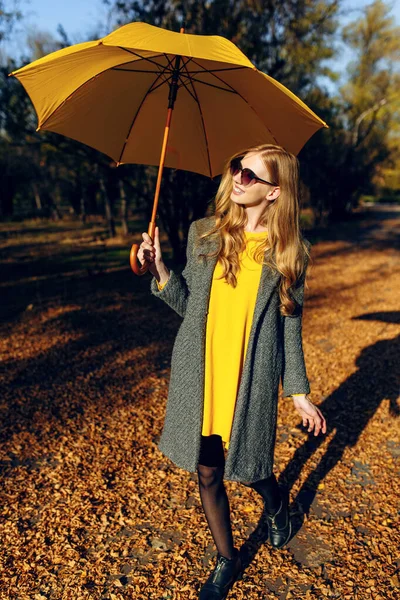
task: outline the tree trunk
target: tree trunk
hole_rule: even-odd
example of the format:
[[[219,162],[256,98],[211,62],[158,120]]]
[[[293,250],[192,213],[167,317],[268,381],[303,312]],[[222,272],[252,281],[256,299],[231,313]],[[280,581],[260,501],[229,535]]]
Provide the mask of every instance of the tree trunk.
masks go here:
[[[121,206],[121,217],[122,229],[123,235],[129,235],[128,218],[128,203],[124,186],[122,181],[120,178],[119,183],[120,194]]]
[[[52,212],[53,214],[53,219],[56,220],[62,220],[61,203],[62,203],[61,198],[61,192],[59,183],[58,182],[55,186],[54,193],[52,194],[53,206]]]
[[[80,216],[82,224],[85,224],[86,222],[87,215],[86,212],[86,208],[85,195],[84,190],[81,191],[80,202]]]
[[[39,211],[43,210],[42,209],[42,204],[38,186],[36,182],[34,181],[33,180],[32,185],[36,208]]]
[[[112,238],[116,236],[115,223],[113,216],[111,202],[104,183],[103,177],[100,177],[99,180],[100,187],[103,195],[105,208],[105,214],[107,222],[109,237]]]

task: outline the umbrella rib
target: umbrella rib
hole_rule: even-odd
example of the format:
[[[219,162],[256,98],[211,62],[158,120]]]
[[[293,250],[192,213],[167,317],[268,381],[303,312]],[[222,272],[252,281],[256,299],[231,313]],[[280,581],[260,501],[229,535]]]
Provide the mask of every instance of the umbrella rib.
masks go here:
[[[155,87],[155,81],[153,82],[152,86],[147,93],[150,93],[154,91],[160,87],[165,84],[169,84],[171,79],[172,75],[171,75],[167,77],[165,75],[165,71],[161,72],[159,70],[158,74],[159,76],[156,80],[157,81],[160,77],[164,77],[164,81],[163,81]],[[156,75],[158,71],[145,71],[141,70],[121,69],[113,69],[115,68],[109,70],[115,70],[124,72],[135,73],[143,73]]]
[[[157,56],[163,56],[168,60],[168,65],[164,66],[160,64],[155,61],[145,57],[141,57],[137,54],[133,52],[128,52],[137,56],[142,60],[149,62],[157,67],[157,70],[152,70],[132,69],[122,68],[119,66],[112,67],[108,70],[113,70],[120,71],[136,73],[150,73],[155,74],[158,72],[164,72],[168,70],[168,68],[172,68],[172,62],[165,53]],[[133,61],[129,61],[122,64],[131,64]],[[121,50],[127,50],[123,47],[119,47]],[[139,60],[135,62],[140,62]]]
[[[133,55],[138,57],[139,59],[147,61],[153,64],[162,69],[166,68],[151,58],[141,56],[141,55],[135,52],[124,47],[118,46],[120,49]],[[163,53],[158,55],[152,58],[157,58],[159,57],[166,56],[166,55],[167,54]],[[169,61],[168,56],[167,58]]]
[[[179,88],[184,87],[196,103],[198,101],[196,97],[193,93],[189,88],[186,82],[182,80],[181,81],[181,85],[178,86]]]
[[[160,72],[156,80],[152,82],[151,86],[149,87],[147,91],[143,96],[142,100],[134,116],[131,124],[129,128],[128,133],[126,137],[120,154],[119,159],[117,162],[119,165],[121,162],[121,160],[126,147],[127,142],[131,133],[133,127],[135,123],[141,109],[148,95],[152,90],[153,85],[154,85],[159,78],[164,74]]]
[[[198,99],[197,98],[189,88],[186,82],[184,81],[183,76],[186,74],[182,72],[185,69],[187,73],[187,69],[186,67],[188,63],[192,60],[192,58],[188,58],[188,59],[185,63],[183,59],[183,64],[181,65],[179,75],[179,79],[182,85],[178,85],[178,88],[183,86],[191,96],[192,97],[194,101],[198,103]]]
[[[117,46],[122,50],[136,56],[140,59],[151,63],[160,68],[167,69],[153,59],[164,56],[167,60],[169,64],[169,67],[173,68],[172,61],[168,57],[167,53],[158,54],[151,58],[142,56],[138,53],[134,51],[121,46]],[[191,72],[196,74],[206,72],[210,73],[219,72],[239,70],[250,68],[245,66],[230,67],[210,70],[206,69],[200,65],[191,57],[182,56],[182,58],[188,58],[187,62],[181,66],[186,66],[189,62],[193,61],[201,70]]]
[[[207,72],[209,73],[220,72],[231,71],[247,69],[250,67],[241,66],[229,68],[213,69],[208,70],[203,67],[193,60],[193,62],[199,66],[200,66],[202,70],[195,71],[191,71],[191,73],[196,74]]]
[[[135,73],[154,74],[158,73],[156,71],[136,69],[129,69],[117,67],[112,67],[110,70]],[[196,79],[192,78],[190,73],[186,69],[188,78],[201,84],[210,86],[223,91],[229,91],[227,92],[237,93],[236,90],[223,88],[214,84],[213,84]],[[181,70],[180,75],[182,76],[186,76]],[[167,72],[165,67],[163,73]],[[196,72],[200,74],[200,71]],[[168,79],[165,80],[168,82]],[[214,72],[209,72],[212,73]],[[183,79],[182,82],[183,84]]]
[[[169,58],[167,53],[165,53],[163,54],[166,59],[168,62],[168,66],[173,69],[174,69],[173,61],[174,60]]]
[[[208,73],[212,75],[222,83],[226,85],[232,91],[240,95],[233,87],[222,79],[217,75],[214,74],[214,71],[210,70],[209,70],[205,68],[194,60],[193,59],[194,64],[203,69],[203,71],[199,71],[199,73]],[[213,84],[209,84],[207,85],[211,85]],[[246,68],[248,67],[243,67]],[[226,69],[229,70],[231,69]]]
[[[121,71],[126,72],[150,74],[155,74],[160,71],[160,69],[161,65],[157,65],[157,70],[132,69],[125,68],[117,66],[115,67],[111,67],[109,70]],[[166,56],[168,62],[168,66],[161,67],[164,73],[168,70],[168,67],[171,67],[173,70],[172,61],[169,60],[168,56]],[[187,62],[182,65],[181,69],[192,60],[190,58]],[[142,60],[148,60],[144,58],[143,58]]]
[[[186,67],[193,59],[193,57],[182,57],[183,59],[182,69]],[[186,62],[184,62],[184,59],[187,58]]]
[[[186,64],[185,63],[184,67],[189,77],[189,81],[192,87],[199,110],[203,129],[204,134],[206,143],[207,155],[208,162],[209,168],[210,178],[212,178],[212,170],[210,158],[210,153],[208,140],[207,133],[205,125],[204,117],[202,111],[200,102],[198,98],[197,93],[192,80],[187,70]]]
[[[169,84],[172,76],[165,77],[165,72],[165,71],[161,72],[159,71],[158,73],[158,77],[152,84],[147,93],[148,94],[154,91],[160,87],[165,84]],[[112,70],[136,73],[144,73],[148,74],[150,73],[156,75],[158,71],[147,71],[139,70],[123,69],[113,68],[109,70]],[[156,81],[162,76],[166,78],[162,82],[157,85],[155,85]]]
[[[194,81],[201,84],[218,89],[222,91],[231,93],[238,94],[238,92],[236,90],[228,88],[221,87],[211,83],[202,81],[191,77],[189,73],[188,77],[189,76],[190,81]]]
[[[149,70],[133,69],[121,68],[117,67],[113,67],[108,70],[122,71],[123,72],[141,73],[150,74],[148,73],[155,74],[160,71],[158,70]]]
[[[236,90],[226,82],[217,75],[216,75],[211,71],[204,69],[204,71],[209,73],[212,75],[222,83],[229,87],[233,91],[248,105],[263,125],[268,131],[275,143],[279,146],[279,141],[275,137],[268,126],[264,122],[260,117],[257,112],[251,104]],[[201,68],[204,68],[200,64],[193,60],[194,64],[195,64]],[[227,91],[229,90],[224,90]]]
[[[149,94],[153,92],[160,87],[165,84],[169,84],[171,79],[171,77],[169,77],[157,85],[156,86],[154,81],[153,84],[149,90],[148,90],[147,94]],[[163,73],[162,75],[164,75]]]

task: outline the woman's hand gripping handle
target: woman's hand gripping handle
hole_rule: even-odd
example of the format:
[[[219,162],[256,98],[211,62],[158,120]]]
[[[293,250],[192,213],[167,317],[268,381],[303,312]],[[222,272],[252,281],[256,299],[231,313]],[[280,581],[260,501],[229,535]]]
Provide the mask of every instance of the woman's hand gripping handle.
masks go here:
[[[146,263],[147,268],[156,279],[159,284],[163,286],[169,279],[169,271],[163,260],[159,237],[159,228],[158,225],[155,229],[154,242],[147,232],[142,233],[143,240],[139,247],[137,257],[143,267]]]

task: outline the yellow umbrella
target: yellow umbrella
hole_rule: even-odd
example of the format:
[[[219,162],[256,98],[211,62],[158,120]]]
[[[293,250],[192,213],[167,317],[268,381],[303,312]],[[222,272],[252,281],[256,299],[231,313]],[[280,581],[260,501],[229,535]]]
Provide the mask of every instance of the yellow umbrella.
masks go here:
[[[137,21],[121,27],[102,39],[78,44],[54,52],[11,73],[21,82],[30,97],[38,116],[38,128],[62,134],[99,150],[114,159],[117,165],[128,163],[159,165],[159,170],[152,216],[147,232],[154,238],[155,223],[163,166],[186,170],[213,177],[221,173],[227,156],[245,147],[263,143],[277,143],[296,155],[314,132],[328,125],[283,85],[257,69],[233,43],[220,36],[205,36],[173,32]],[[131,266],[136,274],[147,272],[147,266],[139,267],[136,257],[138,245],[133,245],[131,253]]]

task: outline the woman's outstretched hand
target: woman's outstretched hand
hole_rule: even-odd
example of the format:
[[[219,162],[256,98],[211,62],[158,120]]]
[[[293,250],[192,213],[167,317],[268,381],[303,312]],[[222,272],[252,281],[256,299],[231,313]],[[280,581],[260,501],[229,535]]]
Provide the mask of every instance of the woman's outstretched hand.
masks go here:
[[[163,261],[159,237],[159,227],[155,227],[154,243],[152,239],[146,232],[142,233],[143,240],[139,248],[137,256],[142,265],[147,262],[149,271],[157,280],[161,284],[165,283],[169,277],[169,272]]]
[[[316,406],[308,399],[306,394],[300,396],[298,395],[293,398],[294,405],[303,422],[303,426],[308,427],[308,432],[311,432],[314,428],[314,435],[317,436],[319,432],[326,433],[326,421],[322,413],[317,406]]]

